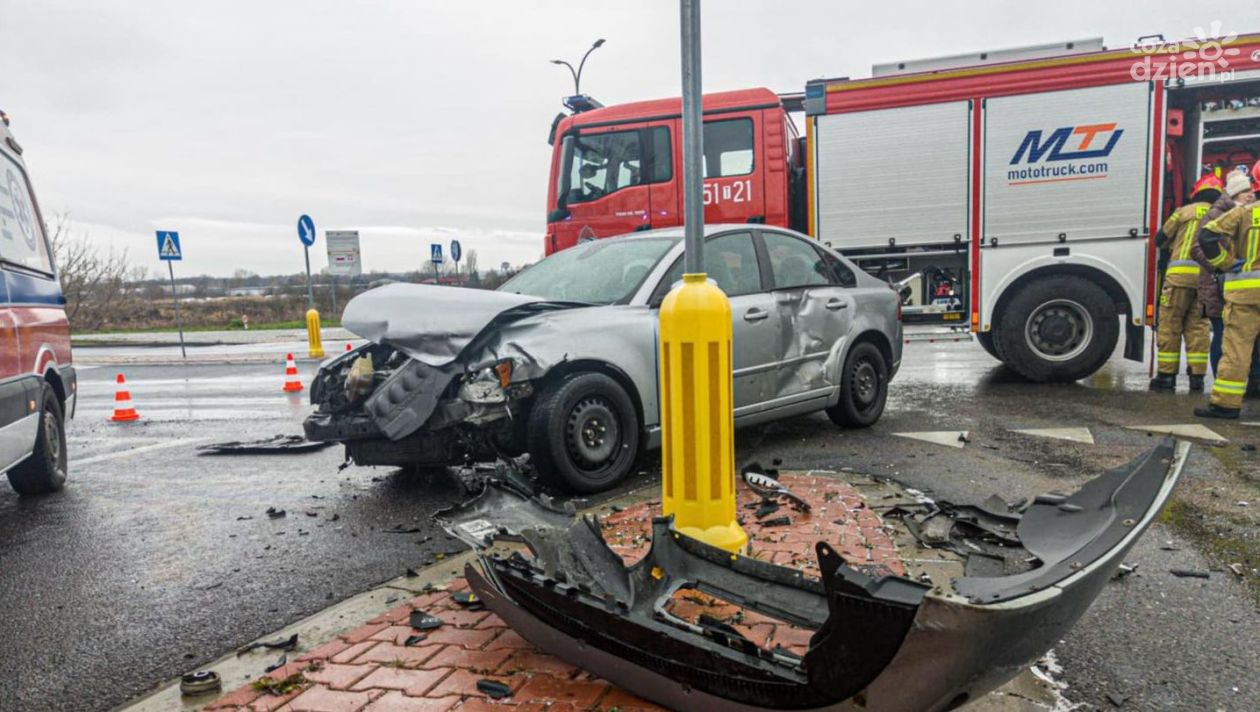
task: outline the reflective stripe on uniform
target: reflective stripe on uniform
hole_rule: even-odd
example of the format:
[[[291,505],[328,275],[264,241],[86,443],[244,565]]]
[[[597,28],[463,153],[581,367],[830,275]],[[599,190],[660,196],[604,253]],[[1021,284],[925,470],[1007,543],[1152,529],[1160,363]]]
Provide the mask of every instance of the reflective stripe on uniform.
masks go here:
[[[1209,358],[1209,354],[1205,352],[1187,352],[1186,357],[1187,363],[1193,364],[1200,363],[1207,363]]]
[[[1157,359],[1160,362],[1179,362],[1180,356],[1180,352],[1158,352]]]
[[[1245,270],[1235,273],[1225,273],[1225,279],[1224,290],[1227,292],[1236,290],[1247,289],[1260,288],[1260,271],[1251,271]],[[1244,263],[1244,268],[1248,265]]]
[[[1217,256],[1208,258],[1208,262],[1214,267],[1220,268],[1230,259],[1230,255],[1223,249],[1218,252]]]
[[[1197,275],[1200,271],[1200,265],[1195,260],[1177,260],[1170,263],[1165,273],[1169,275],[1178,274],[1193,274]]]
[[[1245,395],[1246,383],[1238,381],[1230,381],[1223,379],[1216,379],[1213,384],[1213,393],[1221,393],[1229,395]]]

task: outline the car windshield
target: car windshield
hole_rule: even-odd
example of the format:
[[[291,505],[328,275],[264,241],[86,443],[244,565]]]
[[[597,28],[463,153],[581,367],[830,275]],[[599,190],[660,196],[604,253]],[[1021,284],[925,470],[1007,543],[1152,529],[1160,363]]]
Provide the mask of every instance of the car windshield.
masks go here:
[[[627,302],[655,265],[677,241],[666,238],[643,238],[617,239],[613,238],[584,243],[554,254],[523,271],[501,286],[498,290],[559,301],[576,301],[597,304],[613,304]]]

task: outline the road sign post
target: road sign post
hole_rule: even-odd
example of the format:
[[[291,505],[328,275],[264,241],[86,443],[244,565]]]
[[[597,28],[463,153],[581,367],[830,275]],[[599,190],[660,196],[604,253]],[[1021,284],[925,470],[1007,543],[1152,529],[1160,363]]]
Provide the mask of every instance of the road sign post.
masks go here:
[[[668,293],[659,310],[662,444],[662,514],[672,515],[675,529],[687,536],[734,553],[744,549],[749,539],[736,518],[733,436],[732,315],[729,299],[704,273],[703,246],[704,230],[701,93],[700,0],[680,0],[682,100],[682,129],[684,184],[684,281]]]
[[[440,243],[431,243],[431,256],[430,260],[433,265],[435,280],[434,285],[440,284],[439,273],[439,268],[443,261],[442,247]]]
[[[459,269],[459,264],[462,254],[462,246],[458,240],[452,240],[450,244],[450,255],[455,267],[455,274],[456,282],[458,285]]]
[[[316,239],[316,233],[314,224],[312,218],[308,215],[303,214],[299,219],[297,224],[298,234],[300,240],[304,246],[305,259],[308,293],[308,309],[314,309],[313,288],[310,268],[309,249],[314,243]]]
[[[157,231],[157,242],[159,259],[167,262],[177,325],[179,333],[182,358],[186,359],[186,348],[182,323],[182,319],[175,279],[173,273],[173,262],[182,260],[182,252],[178,233],[173,231]]]
[[[358,231],[349,230],[345,231],[325,231],[329,271],[332,288],[332,302],[334,315],[338,316],[336,285],[336,276],[349,276],[352,280],[361,274],[361,257]]]

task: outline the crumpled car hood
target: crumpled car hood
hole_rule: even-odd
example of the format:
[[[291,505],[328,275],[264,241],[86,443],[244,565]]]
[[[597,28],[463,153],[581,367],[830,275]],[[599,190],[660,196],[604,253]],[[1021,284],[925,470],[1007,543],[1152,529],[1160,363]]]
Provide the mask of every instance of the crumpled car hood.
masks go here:
[[[342,315],[342,325],[357,336],[373,342],[387,344],[430,366],[441,367],[455,361],[476,337],[495,323],[522,317],[538,311],[586,306],[582,303],[549,301],[538,297],[498,291],[416,284],[391,284],[368,291],[350,300]]]

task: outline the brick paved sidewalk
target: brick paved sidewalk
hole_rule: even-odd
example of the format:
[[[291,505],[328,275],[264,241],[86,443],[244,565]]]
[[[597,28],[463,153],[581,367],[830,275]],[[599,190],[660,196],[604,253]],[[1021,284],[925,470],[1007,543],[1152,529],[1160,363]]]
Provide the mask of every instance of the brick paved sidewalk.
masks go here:
[[[420,595],[272,672],[263,682],[288,682],[291,690],[265,691],[257,680],[206,705],[205,710],[308,712],[423,712],[498,710],[502,712],[604,710],[638,712],[660,708],[533,647],[490,612],[458,603],[452,594],[467,590],[467,583],[460,577],[441,590]],[[813,553],[814,542],[826,540],[855,565],[900,574],[907,572],[891,535],[853,486],[829,477],[809,475],[784,475],[781,480],[812,505],[811,513],[800,513],[785,505],[758,521],[752,509],[760,499],[741,485],[740,516],[751,538],[751,556],[817,575]],[[703,614],[729,624],[765,648],[781,647],[803,655],[811,632],[719,602],[696,592],[682,592],[668,604],[672,614],[693,621]],[[630,562],[646,554],[651,517],[660,512],[658,501],[632,506],[602,519],[610,547]],[[408,625],[412,611],[422,611],[444,620],[442,626],[423,634]],[[477,688],[481,680],[495,680],[511,691],[509,696],[495,701]],[[764,525],[787,515],[791,524]]]

